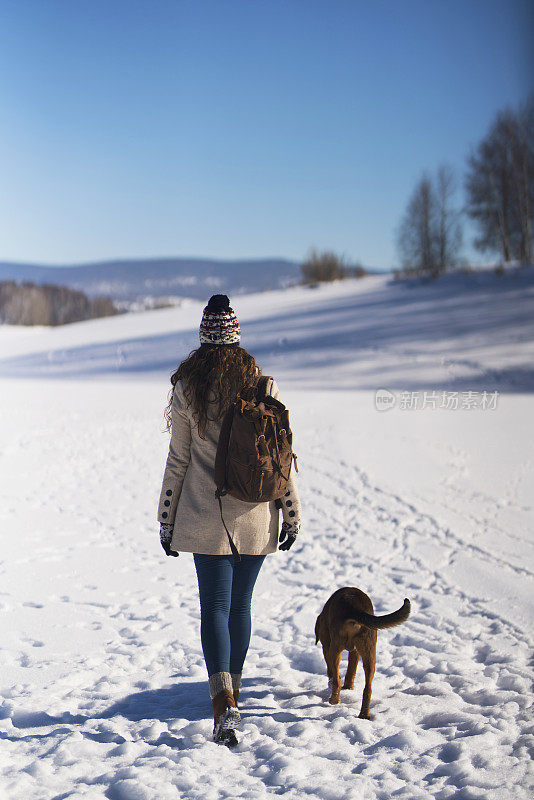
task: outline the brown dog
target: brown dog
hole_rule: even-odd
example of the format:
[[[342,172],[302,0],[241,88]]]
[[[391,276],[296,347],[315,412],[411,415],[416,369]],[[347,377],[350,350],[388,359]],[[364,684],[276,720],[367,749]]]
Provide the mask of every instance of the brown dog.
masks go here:
[[[332,691],[329,702],[336,705],[340,700],[340,686],[339,667],[342,653],[345,649],[349,651],[348,666],[342,689],[353,689],[355,676],[359,658],[361,655],[365,676],[365,685],[359,718],[369,719],[369,713],[372,682],[375,670],[377,633],[378,629],[393,627],[402,623],[409,617],[411,607],[409,599],[405,599],[402,607],[393,613],[381,616],[375,616],[372,601],[364,592],[357,588],[347,587],[338,590],[329,598],[317,619],[315,627],[316,644],[320,639],[327,668],[327,672]]]

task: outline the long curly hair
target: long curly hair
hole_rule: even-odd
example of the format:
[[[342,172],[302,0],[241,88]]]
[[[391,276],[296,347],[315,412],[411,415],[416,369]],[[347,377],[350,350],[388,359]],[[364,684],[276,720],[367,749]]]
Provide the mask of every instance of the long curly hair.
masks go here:
[[[220,420],[237,395],[255,387],[261,375],[261,371],[252,355],[239,346],[209,345],[202,345],[190,353],[171,376],[172,387],[169,393],[169,401],[164,413],[167,430],[171,431],[171,414],[173,391],[177,381],[181,379],[187,403],[193,407],[193,415],[201,438],[205,438],[207,422]],[[216,417],[208,417],[208,403],[214,404]]]

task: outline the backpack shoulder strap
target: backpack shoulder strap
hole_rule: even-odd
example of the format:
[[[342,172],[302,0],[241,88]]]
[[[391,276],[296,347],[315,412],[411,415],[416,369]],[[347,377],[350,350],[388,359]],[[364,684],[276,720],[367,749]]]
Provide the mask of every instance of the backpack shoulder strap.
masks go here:
[[[218,491],[225,494],[226,462],[234,411],[234,407],[230,406],[223,419],[221,426],[217,448],[214,467],[215,471],[215,481]]]
[[[256,400],[258,403],[264,400],[267,394],[267,388],[269,380],[271,380],[271,376],[262,375],[260,378],[256,387],[255,394]]]

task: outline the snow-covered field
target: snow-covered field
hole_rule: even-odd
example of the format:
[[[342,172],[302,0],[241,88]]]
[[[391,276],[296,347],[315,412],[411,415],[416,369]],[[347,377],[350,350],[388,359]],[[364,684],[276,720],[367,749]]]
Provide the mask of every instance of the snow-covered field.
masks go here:
[[[467,800],[530,797],[534,784],[532,773],[533,508],[534,269],[506,274],[457,275],[429,285],[394,284],[385,275],[312,289],[301,288],[241,297],[234,304],[242,325],[243,343],[277,379],[292,416],[304,513],[302,536],[292,551],[268,556],[255,591],[254,630],[244,676],[241,743],[233,752],[210,742],[212,718],[199,636],[198,598],[192,556],[168,559],[159,546],[156,507],[168,441],[162,419],[170,371],[197,342],[201,303],[50,329],[0,328],[0,520],[2,536],[0,599],[0,797],[10,800],[148,800],[283,797]],[[370,594],[379,614],[396,609],[406,595],[412,602],[412,615],[402,627],[380,633],[370,721],[358,719],[363,675],[337,706],[329,706],[325,664],[314,638],[315,619],[332,590],[356,584]],[[383,412],[374,406],[377,388],[395,393],[396,406]],[[444,399],[459,407],[439,408]]]

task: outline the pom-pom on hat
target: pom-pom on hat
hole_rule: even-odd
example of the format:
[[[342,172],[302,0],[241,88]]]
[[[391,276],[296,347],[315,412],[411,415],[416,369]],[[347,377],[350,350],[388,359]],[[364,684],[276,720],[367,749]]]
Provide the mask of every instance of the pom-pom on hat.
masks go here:
[[[199,331],[199,336],[201,344],[212,345],[229,345],[238,346],[240,342],[240,327],[236,316],[229,303],[229,298],[225,295],[213,295],[204,309]]]

